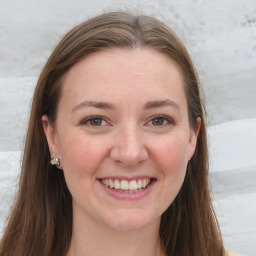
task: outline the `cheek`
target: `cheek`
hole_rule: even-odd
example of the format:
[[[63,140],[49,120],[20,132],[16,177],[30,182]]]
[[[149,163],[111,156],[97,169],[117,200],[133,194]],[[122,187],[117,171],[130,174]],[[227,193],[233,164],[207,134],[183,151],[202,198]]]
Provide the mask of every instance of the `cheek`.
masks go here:
[[[91,139],[88,136],[80,135],[76,132],[75,134],[70,133],[64,137],[61,141],[60,146],[61,160],[64,174],[66,182],[73,199],[76,203],[83,202],[85,198],[89,201],[92,195],[92,191],[94,191],[94,188],[97,171],[103,160],[106,153],[106,148],[104,149],[101,142],[100,144],[97,139]]]
[[[73,134],[70,134],[60,141],[60,149],[61,159],[63,167],[65,174],[69,176],[71,174],[76,178],[81,180],[85,176],[90,176],[91,178],[90,180],[94,178],[94,174],[97,170],[103,159],[106,153],[106,148],[102,148],[102,143],[100,143],[100,140],[94,139],[93,140],[85,136],[80,135],[80,137],[77,132]]]
[[[158,198],[159,205],[161,205],[160,209],[162,213],[171,205],[173,201],[176,197],[182,186],[186,172],[187,162],[187,144],[184,139],[179,139],[176,137],[172,137],[174,138],[169,138],[160,143],[156,149],[154,153],[155,159],[154,159],[157,164],[157,166],[160,170],[161,174],[160,184],[161,184],[161,193]]]
[[[186,141],[186,136],[180,136],[176,135],[178,136],[171,136],[165,139],[161,140],[161,142],[154,145],[157,145],[157,147],[153,147],[154,151],[153,155],[155,156],[155,160],[158,164],[162,171],[164,175],[174,174],[176,173],[185,172],[187,163],[187,156],[188,144]]]

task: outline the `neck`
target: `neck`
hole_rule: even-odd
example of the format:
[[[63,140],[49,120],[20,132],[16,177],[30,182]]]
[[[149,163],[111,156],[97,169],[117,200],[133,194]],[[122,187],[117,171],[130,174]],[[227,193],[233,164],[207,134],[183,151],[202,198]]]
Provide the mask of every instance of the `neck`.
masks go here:
[[[71,240],[71,245],[67,256],[82,256],[86,255],[103,256],[161,256],[165,255],[160,240],[159,233],[160,219],[159,219],[145,227],[135,230],[124,231],[114,230],[110,228],[91,221],[81,221],[74,216],[72,239]]]

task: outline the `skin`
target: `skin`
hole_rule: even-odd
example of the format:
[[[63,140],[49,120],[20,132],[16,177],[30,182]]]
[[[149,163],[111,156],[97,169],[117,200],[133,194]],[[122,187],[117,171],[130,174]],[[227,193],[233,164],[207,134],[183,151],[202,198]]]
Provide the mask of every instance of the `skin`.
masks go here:
[[[158,234],[161,216],[175,198],[182,185],[184,178],[188,161],[193,156],[200,127],[200,118],[197,119],[197,125],[194,130],[189,126],[186,98],[184,92],[182,74],[176,63],[166,56],[152,49],[139,48],[129,50],[119,49],[105,50],[91,55],[80,61],[69,70],[63,83],[62,94],[58,107],[56,123],[49,125],[47,115],[42,118],[45,132],[52,157],[59,157],[61,164],[58,169],[63,170],[67,184],[73,199],[73,213],[74,217],[72,241],[68,255],[121,255],[159,255],[164,255]],[[134,178],[139,176],[155,178],[148,194],[138,199],[120,199],[114,198],[105,191],[98,179],[106,177],[119,177]],[[90,101],[110,103],[112,107],[99,105],[88,106]],[[88,117],[95,116],[101,116],[88,122]],[[162,104],[148,104],[157,101]]]

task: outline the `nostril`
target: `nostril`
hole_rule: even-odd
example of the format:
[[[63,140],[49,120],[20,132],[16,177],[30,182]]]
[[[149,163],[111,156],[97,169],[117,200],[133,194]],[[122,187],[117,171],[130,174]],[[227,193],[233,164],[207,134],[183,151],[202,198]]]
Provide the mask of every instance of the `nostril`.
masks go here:
[[[134,166],[140,164],[145,161],[148,157],[148,153],[145,147],[141,145],[136,147],[134,147],[131,145],[125,146],[119,145],[114,147],[113,147],[110,153],[110,158],[116,162],[125,166]]]

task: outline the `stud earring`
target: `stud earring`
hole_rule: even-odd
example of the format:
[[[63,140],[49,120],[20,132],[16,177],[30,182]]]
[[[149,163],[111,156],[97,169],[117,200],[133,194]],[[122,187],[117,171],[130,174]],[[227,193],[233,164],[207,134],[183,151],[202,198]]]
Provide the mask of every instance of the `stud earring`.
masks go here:
[[[53,159],[52,157],[50,162],[52,165],[59,166],[60,164],[60,159],[55,157]]]

